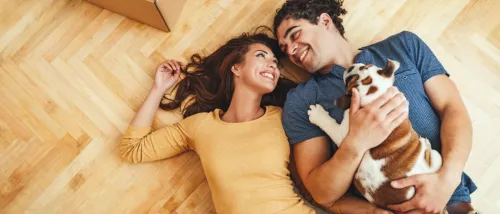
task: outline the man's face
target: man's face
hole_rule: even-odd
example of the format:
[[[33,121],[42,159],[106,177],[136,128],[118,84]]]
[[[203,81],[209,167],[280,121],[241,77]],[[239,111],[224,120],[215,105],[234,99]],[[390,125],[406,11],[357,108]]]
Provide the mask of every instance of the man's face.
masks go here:
[[[277,30],[278,40],[282,51],[287,54],[289,58],[293,63],[311,73],[313,73],[319,70],[324,70],[326,65],[327,67],[329,63],[328,56],[331,56],[331,51],[335,48],[332,43],[331,34],[328,30],[328,26],[324,25],[319,20],[318,25],[310,23],[308,20],[302,19],[296,20],[292,18],[289,18],[282,21]]]

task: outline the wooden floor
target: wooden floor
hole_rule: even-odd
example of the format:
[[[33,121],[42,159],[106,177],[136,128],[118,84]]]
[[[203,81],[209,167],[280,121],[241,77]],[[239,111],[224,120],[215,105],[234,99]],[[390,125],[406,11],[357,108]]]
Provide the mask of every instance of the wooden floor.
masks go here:
[[[78,0],[0,0],[0,213],[214,213],[210,193],[197,156],[192,152],[167,160],[149,164],[131,165],[120,161],[116,149],[121,135],[146,95],[153,82],[153,68],[163,60],[173,58],[183,60],[195,52],[208,53],[229,38],[261,24],[270,24],[276,9],[284,2],[269,0],[189,0],[177,26],[172,33],[165,33]],[[448,70],[458,86],[473,120],[474,132],[473,148],[465,171],[479,184],[479,190],[473,195],[474,205],[485,213],[500,214],[500,15],[500,0],[347,0],[345,6],[349,12],[345,19],[347,37],[354,46],[366,45],[403,30],[411,30],[423,38]],[[181,119],[177,112],[161,112],[154,123],[157,128]],[[302,73],[295,73],[301,79],[307,77]]]

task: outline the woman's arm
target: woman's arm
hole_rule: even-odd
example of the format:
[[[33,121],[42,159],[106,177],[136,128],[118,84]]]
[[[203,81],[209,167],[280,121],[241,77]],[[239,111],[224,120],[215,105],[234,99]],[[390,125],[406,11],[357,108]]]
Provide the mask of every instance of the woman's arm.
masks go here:
[[[193,148],[189,144],[189,135],[186,128],[196,122],[194,118],[185,119],[178,123],[151,132],[151,126],[158,107],[165,92],[173,86],[179,78],[180,69],[181,63],[171,60],[162,64],[157,68],[155,76],[155,82],[147,98],[139,110],[134,117],[130,125],[123,136],[120,148],[121,155],[124,160],[135,163],[151,161],[168,158]]]
[[[137,127],[150,127],[152,124],[155,115],[159,105],[166,91],[172,87],[176,83],[179,78],[180,69],[181,63],[173,60],[169,60],[162,64],[156,69],[155,78],[155,82],[147,98],[139,110],[134,117],[130,125]]]

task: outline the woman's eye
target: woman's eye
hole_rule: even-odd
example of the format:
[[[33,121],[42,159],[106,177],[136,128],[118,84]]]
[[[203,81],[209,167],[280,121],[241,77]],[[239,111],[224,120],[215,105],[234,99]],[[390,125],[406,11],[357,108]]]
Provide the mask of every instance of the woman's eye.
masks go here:
[[[255,56],[265,58],[265,55],[262,53],[260,53]]]
[[[298,35],[298,31],[297,31],[292,34],[292,38],[293,40],[297,39]]]

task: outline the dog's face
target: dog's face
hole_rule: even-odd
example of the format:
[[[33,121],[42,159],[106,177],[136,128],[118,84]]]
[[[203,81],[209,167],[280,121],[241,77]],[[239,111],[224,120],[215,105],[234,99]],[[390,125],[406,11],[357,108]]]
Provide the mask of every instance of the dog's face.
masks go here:
[[[399,62],[388,59],[386,67],[382,69],[374,65],[370,64],[366,65],[361,63],[355,64],[344,72],[344,81],[346,85],[346,92],[347,96],[343,96],[334,103],[343,109],[347,109],[350,104],[350,96],[354,87],[358,89],[361,100],[361,107],[363,107],[379,97],[387,91],[394,83],[394,73],[400,66]]]

